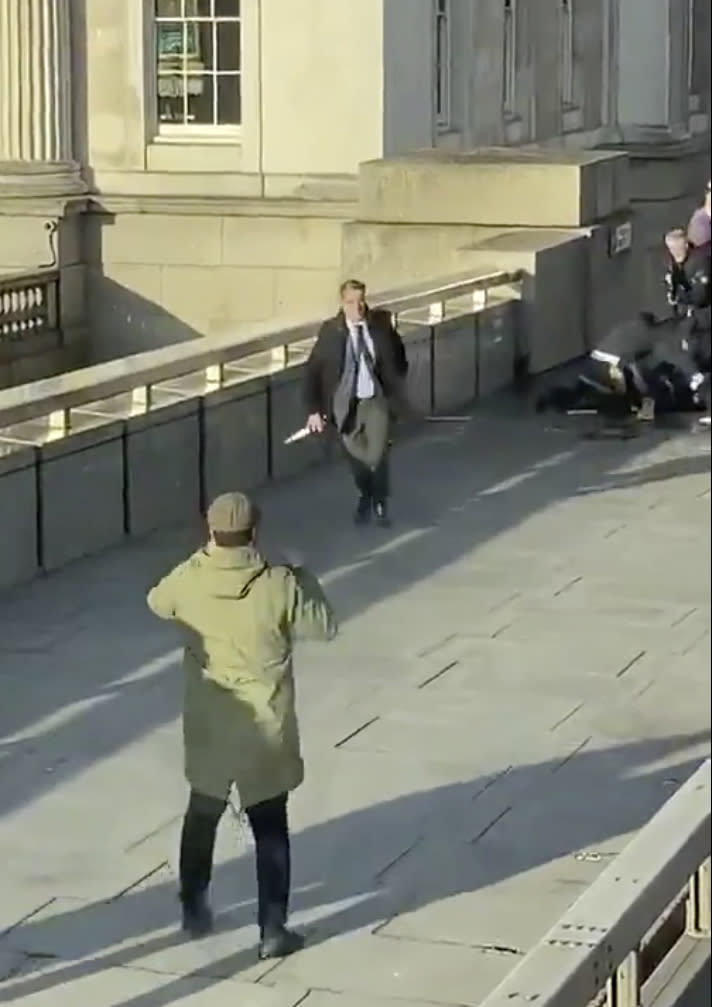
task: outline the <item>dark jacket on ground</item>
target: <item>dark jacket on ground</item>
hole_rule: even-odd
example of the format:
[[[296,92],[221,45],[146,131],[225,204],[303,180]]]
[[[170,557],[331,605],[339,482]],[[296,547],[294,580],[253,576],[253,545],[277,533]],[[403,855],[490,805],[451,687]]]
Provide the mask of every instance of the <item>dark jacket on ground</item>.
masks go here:
[[[676,263],[670,258],[666,275],[669,303],[693,309],[695,313],[706,310],[709,318],[711,298],[710,288],[711,268],[711,247],[709,243],[698,247],[691,247],[684,263]]]
[[[325,321],[320,328],[316,342],[307,361],[304,388],[304,402],[308,414],[318,413],[331,419],[333,400],[344,366],[349,333],[344,314],[340,312],[335,316]],[[408,370],[407,358],[401,337],[393,326],[390,313],[378,309],[367,312],[366,323],[374,346],[375,358],[374,364],[375,374],[387,399],[398,402],[401,395],[400,389],[401,383]]]

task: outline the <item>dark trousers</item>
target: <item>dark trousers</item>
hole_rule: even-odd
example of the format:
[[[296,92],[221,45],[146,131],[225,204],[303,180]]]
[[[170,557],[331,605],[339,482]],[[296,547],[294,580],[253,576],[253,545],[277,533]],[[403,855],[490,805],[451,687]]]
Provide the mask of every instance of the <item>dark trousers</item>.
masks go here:
[[[342,433],[342,443],[348,459],[356,486],[362,498],[368,499],[378,503],[385,503],[390,494],[389,463],[389,441],[390,425],[389,410],[384,398],[380,396],[372,399],[358,400],[353,401],[346,432]]]
[[[261,936],[269,935],[283,928],[287,921],[291,874],[290,844],[287,814],[287,794],[246,809],[246,814],[255,840],[258,899],[258,922]],[[183,824],[180,851],[180,899],[188,908],[206,893],[211,879],[214,849],[217,827],[227,805],[226,801],[214,798],[192,791]]]
[[[346,454],[350,465],[355,484],[361,496],[379,503],[385,503],[390,494],[389,455],[386,449],[378,465],[373,469],[360,460],[352,456],[347,450]]]

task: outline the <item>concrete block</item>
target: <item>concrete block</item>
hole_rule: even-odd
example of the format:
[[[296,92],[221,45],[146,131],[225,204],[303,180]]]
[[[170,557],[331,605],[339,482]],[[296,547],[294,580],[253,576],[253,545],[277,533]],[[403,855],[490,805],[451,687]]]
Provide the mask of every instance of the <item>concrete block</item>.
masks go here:
[[[329,441],[327,437],[309,437],[289,445],[284,444],[285,438],[304,426],[306,415],[302,394],[304,375],[303,365],[288,368],[270,377],[270,476],[275,479],[294,475],[326,459],[329,452]]]
[[[160,307],[161,293],[161,269],[157,266],[120,266],[106,265],[106,273],[92,267],[87,273],[87,309],[90,362],[94,363],[192,339],[204,334]]]
[[[485,309],[477,315],[477,396],[484,396],[510,386],[513,382],[516,341],[513,320],[513,312],[511,304],[504,304]]]
[[[239,489],[247,492],[265,483],[269,474],[268,383],[265,379],[256,379],[229,386],[204,397],[203,478],[207,502],[223,492]]]
[[[586,316],[590,312],[589,271],[590,242],[587,234],[553,229],[513,231],[481,242],[467,250],[472,257],[473,271],[496,268],[509,271],[521,270],[523,274],[520,332],[526,344],[531,372],[537,374],[579,356],[586,350]]]
[[[433,410],[442,413],[457,409],[473,401],[476,395],[477,384],[476,337],[476,320],[474,315],[464,315],[435,326],[433,344]]]
[[[421,414],[429,414],[432,410],[432,328],[428,325],[421,325],[399,322],[399,330],[405,343],[409,366],[406,384],[406,394],[411,407]]]
[[[130,534],[140,535],[156,529],[193,521],[200,513],[200,400],[193,399],[172,404],[143,415],[130,418],[127,423],[126,436],[127,520]]]
[[[283,268],[304,269],[307,264],[310,268],[331,270],[337,268],[341,258],[341,233],[342,221],[338,219],[287,216],[261,217],[250,216],[238,217],[224,218],[222,233],[222,260],[225,265],[249,267]]]
[[[337,261],[332,269],[279,268],[272,271],[274,282],[274,311],[277,316],[300,317],[312,314],[315,318],[333,313],[337,299],[340,276]]]
[[[238,322],[264,320],[273,316],[274,302],[274,278],[272,269],[257,268],[168,265],[162,269],[161,295],[158,304],[164,310],[202,333],[222,331]],[[195,296],[195,290],[200,290],[200,297]]]
[[[83,263],[62,267],[60,274],[60,304],[62,329],[66,330],[83,324],[86,318],[87,306],[86,269]]]
[[[113,263],[198,266],[203,265],[219,265],[221,261],[221,240],[222,218],[215,216],[174,216],[167,214],[141,214],[127,213],[115,215],[102,230],[102,256],[104,262]]]
[[[131,292],[135,297],[144,299],[149,304],[158,304],[161,300],[164,271],[162,265],[122,263],[108,263],[97,263],[98,269],[91,263],[87,279],[90,290],[97,286],[112,284]]]
[[[38,571],[37,544],[37,455],[34,447],[15,449],[11,447],[4,453],[5,447],[0,441],[0,589],[4,589],[31,579]]]
[[[0,272],[11,272],[37,269],[39,264],[48,264],[52,259],[49,241],[49,233],[46,227],[46,217],[28,214],[12,214],[0,213],[0,233],[2,237],[2,245],[0,249]]]
[[[534,297],[528,297],[529,286],[524,283],[523,300],[523,317],[529,337],[530,371],[536,375],[578,357],[586,351],[586,319],[589,302],[589,291],[586,277],[590,249],[588,238],[571,235],[567,242],[554,243],[536,251],[534,266]]]
[[[57,244],[58,264],[61,270],[74,266],[82,265],[84,261],[84,216],[83,211],[85,207],[81,202],[76,205],[71,205],[67,207],[64,215],[58,222]]]
[[[588,246],[589,283],[586,318],[586,336],[587,348],[594,348],[608,334],[615,325],[635,317],[637,312],[644,306],[640,298],[640,287],[637,283],[636,263],[643,251],[641,230],[637,221],[633,221],[633,249],[614,257],[609,256],[610,229],[612,225],[603,225],[591,228]],[[663,285],[660,281],[660,255],[655,262],[657,272],[656,281],[664,294]]]
[[[359,169],[359,219],[406,223],[472,224],[521,227],[575,227],[587,225],[626,207],[629,202],[628,155],[614,152],[544,149],[536,150],[485,148],[467,153],[455,153],[436,150],[362,163]]]
[[[41,527],[41,555],[43,569],[50,571],[81,557],[98,552],[121,541],[124,536],[124,492],[123,427],[122,423],[111,423],[100,427],[79,432],[60,440],[48,442],[39,447],[39,476]]]
[[[469,263],[461,250],[466,246],[500,233],[502,229],[485,228],[456,224],[400,224],[358,220],[349,222],[343,226],[342,271],[344,276],[357,275],[372,289],[386,290],[402,285],[410,285],[421,280],[430,285],[435,277],[445,277],[463,272],[468,269]]]

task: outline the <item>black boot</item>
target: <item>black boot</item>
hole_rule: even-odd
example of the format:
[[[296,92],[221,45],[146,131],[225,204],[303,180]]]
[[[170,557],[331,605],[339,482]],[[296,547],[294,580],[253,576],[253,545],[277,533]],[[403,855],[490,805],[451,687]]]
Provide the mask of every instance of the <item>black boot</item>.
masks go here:
[[[365,525],[371,520],[372,504],[370,498],[364,495],[360,497],[354,516],[354,522],[358,525]]]
[[[284,927],[264,935],[261,940],[258,953],[260,960],[276,959],[285,958],[303,949],[306,939],[301,935]]]
[[[181,897],[182,907],[182,930],[192,939],[199,939],[208,935],[213,929],[213,915],[205,893],[196,896],[187,898]]]

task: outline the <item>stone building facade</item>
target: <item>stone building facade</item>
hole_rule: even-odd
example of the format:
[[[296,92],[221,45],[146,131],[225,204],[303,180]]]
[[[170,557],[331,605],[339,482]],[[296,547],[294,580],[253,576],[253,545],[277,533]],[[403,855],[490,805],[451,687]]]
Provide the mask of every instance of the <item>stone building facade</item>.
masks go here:
[[[644,248],[652,250],[662,229],[687,215],[709,174],[710,0],[0,0],[0,271],[33,268],[47,261],[47,224],[56,221],[66,309],[90,324],[92,358],[98,359],[273,317],[323,310],[332,298],[335,281],[352,264],[369,270],[363,234],[358,257],[349,249],[350,226],[360,219],[358,176],[360,164],[436,149],[444,160],[475,148],[495,148],[506,165],[512,152],[546,153],[547,163],[590,149],[629,152],[636,225]],[[643,261],[642,292],[655,281]],[[476,223],[477,186],[474,168],[472,198]],[[507,185],[516,186],[516,172],[507,171]]]

